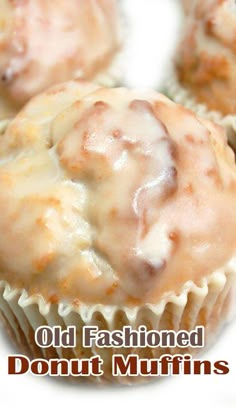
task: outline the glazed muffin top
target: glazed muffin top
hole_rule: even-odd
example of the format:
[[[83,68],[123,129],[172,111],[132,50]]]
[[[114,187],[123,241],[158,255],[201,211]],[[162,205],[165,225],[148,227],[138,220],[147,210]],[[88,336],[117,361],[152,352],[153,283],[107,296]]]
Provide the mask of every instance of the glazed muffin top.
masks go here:
[[[218,111],[224,114],[236,114],[236,4],[234,0],[193,0],[191,3],[186,1],[185,8],[187,12],[187,18],[185,22],[186,27],[183,39],[177,54],[176,61],[177,71],[181,82],[192,90],[197,100],[206,104],[210,109]]]
[[[197,282],[231,261],[235,254],[236,244],[236,177],[233,153],[227,144],[224,132],[221,128],[197,117],[191,112],[153,91],[139,91],[122,88],[114,89],[99,88],[95,85],[78,82],[70,82],[53,88],[32,100],[16,117],[0,140],[0,279],[5,280],[14,287],[24,288],[31,294],[40,293],[49,301],[67,300],[77,302],[128,305],[146,302],[155,303],[165,293],[171,291],[178,293],[184,283],[190,280]]]
[[[62,0],[0,0],[0,96],[4,98],[10,109],[16,109],[33,96],[54,84],[75,78],[93,79],[101,72],[107,69],[120,45],[120,24],[116,0],[72,0],[68,1]]]

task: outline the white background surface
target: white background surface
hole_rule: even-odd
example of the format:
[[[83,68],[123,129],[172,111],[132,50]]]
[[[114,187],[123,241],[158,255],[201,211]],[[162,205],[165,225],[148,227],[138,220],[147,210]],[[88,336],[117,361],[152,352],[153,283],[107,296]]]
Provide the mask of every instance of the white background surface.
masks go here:
[[[18,351],[13,349],[3,331],[0,331],[0,407],[9,408],[25,407],[26,408],[53,407],[57,408],[66,407],[70,408],[83,406],[88,407],[129,407],[133,408],[149,406],[156,407],[186,407],[197,408],[201,407],[216,408],[236,408],[236,321],[224,330],[214,347],[203,354],[202,358],[213,362],[219,360],[225,360],[229,362],[230,372],[227,376],[182,376],[156,381],[147,385],[131,387],[115,387],[77,386],[65,383],[61,381],[45,377],[41,378],[29,375],[19,376],[7,376],[7,355]],[[168,64],[174,49],[181,23],[177,0],[122,0],[130,26],[128,33],[129,38],[126,56],[126,74],[125,83],[130,86],[139,87],[160,87],[165,76]]]

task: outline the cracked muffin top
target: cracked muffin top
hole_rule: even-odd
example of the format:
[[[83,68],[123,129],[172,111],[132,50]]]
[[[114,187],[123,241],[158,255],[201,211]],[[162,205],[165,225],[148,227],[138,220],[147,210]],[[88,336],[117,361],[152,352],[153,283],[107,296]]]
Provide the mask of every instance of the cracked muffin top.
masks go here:
[[[197,117],[190,111],[153,91],[130,90],[125,88],[105,89],[89,83],[75,81],[59,85],[32,99],[14,119],[0,140],[0,277],[16,288],[25,288],[29,294],[41,294],[48,301],[62,301],[124,305],[133,305],[143,303],[155,303],[164,293],[180,291],[183,284],[191,280],[196,282],[229,263],[235,254],[236,240],[236,178],[234,158],[222,128]]]

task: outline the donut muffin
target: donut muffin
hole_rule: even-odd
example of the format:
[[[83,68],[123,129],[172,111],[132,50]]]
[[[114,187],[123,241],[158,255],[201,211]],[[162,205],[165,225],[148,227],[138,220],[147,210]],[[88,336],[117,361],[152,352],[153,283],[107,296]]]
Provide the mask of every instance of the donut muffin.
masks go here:
[[[236,48],[235,44],[236,36],[236,5],[235,1],[229,0],[196,0],[186,3],[187,16],[185,22],[184,35],[177,53],[175,61],[175,71],[176,79],[171,78],[172,85],[168,94],[180,103],[184,103],[187,107],[193,108],[198,113],[208,118],[213,119],[226,127],[228,131],[231,142],[235,145],[236,138],[235,133],[236,95]],[[172,83],[177,80],[177,84]]]
[[[39,349],[34,342],[34,331],[43,324],[67,326],[75,323],[78,334],[78,346],[70,352],[61,349],[59,355],[80,357],[89,351],[84,349],[79,336],[84,325],[97,325],[108,330],[129,325],[135,328],[142,324],[153,329],[191,330],[198,325],[205,326],[208,341],[226,319],[231,308],[231,299],[235,281],[236,217],[234,202],[236,198],[236,173],[233,153],[227,143],[223,128],[197,117],[190,111],[153,91],[141,91],[122,88],[108,89],[81,82],[69,82],[55,87],[31,100],[11,123],[0,140],[0,306],[2,317],[20,344],[25,346],[34,357],[48,352]],[[100,349],[105,363],[105,378],[111,380],[111,355],[116,350]],[[136,353],[149,358],[177,350],[137,349]],[[57,349],[50,351],[50,356],[57,356]],[[118,349],[119,353],[135,351]],[[91,349],[90,353],[97,354],[97,350]]]
[[[0,0],[0,118],[13,114],[20,108],[33,96],[54,84],[76,78],[84,78],[96,81],[103,81],[114,84],[112,65],[115,65],[115,57],[120,47],[120,24],[117,4],[116,0],[57,0],[53,2],[49,0]]]

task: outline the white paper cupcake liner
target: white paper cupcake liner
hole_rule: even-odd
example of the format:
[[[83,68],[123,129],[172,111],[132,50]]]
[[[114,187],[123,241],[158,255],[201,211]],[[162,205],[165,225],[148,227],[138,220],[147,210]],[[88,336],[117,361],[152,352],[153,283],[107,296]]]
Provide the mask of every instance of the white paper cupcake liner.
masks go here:
[[[168,76],[164,92],[169,98],[191,110],[195,112],[199,116],[205,119],[210,120],[224,127],[226,130],[229,142],[236,152],[236,115],[224,115],[219,112],[210,110],[206,105],[197,101],[193,93],[193,92],[179,83],[176,72],[172,69],[171,72]]]
[[[92,81],[96,83],[101,86],[110,88],[113,87],[118,86],[122,83],[123,75],[123,70],[124,52],[122,48],[117,54],[114,58],[112,62],[106,70],[102,71],[95,76]]]
[[[228,320],[234,310],[235,302],[236,263],[236,258],[225,267],[205,278],[197,285],[190,281],[184,285],[179,296],[172,293],[166,294],[158,304],[147,304],[135,307],[94,305],[81,304],[77,306],[63,303],[53,304],[46,303],[42,296],[29,296],[25,290],[12,289],[5,281],[0,281],[0,314],[11,336],[23,353],[27,353],[32,358],[88,358],[94,355],[100,355],[104,362],[103,368],[104,372],[104,377],[89,377],[89,380],[99,382],[109,381],[123,383],[131,383],[135,381],[144,381],[142,377],[112,377],[112,354],[137,354],[142,358],[158,358],[164,354],[187,353],[194,354],[198,349],[167,349],[155,348],[119,349],[112,348],[96,349],[96,347],[84,348],[82,344],[82,326],[98,326],[99,330],[118,330],[127,325],[137,330],[140,325],[146,326],[148,330],[185,330],[190,331],[199,326],[205,326],[205,341],[207,345],[213,340],[220,329]],[[52,326],[61,326],[63,330],[69,326],[76,326],[77,339],[76,348],[40,348],[35,344],[34,335],[37,328],[45,325]]]

